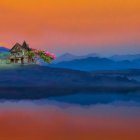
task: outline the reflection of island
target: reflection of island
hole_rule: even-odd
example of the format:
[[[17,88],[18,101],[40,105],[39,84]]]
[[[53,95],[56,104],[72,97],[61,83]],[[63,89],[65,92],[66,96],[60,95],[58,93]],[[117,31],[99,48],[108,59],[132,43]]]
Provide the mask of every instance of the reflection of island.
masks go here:
[[[101,74],[100,74],[96,72],[88,72],[72,70],[46,67],[34,65],[28,65],[26,66],[16,66],[8,69],[4,68],[0,70],[0,90],[1,88],[0,98],[41,98],[56,95],[62,95],[73,94],[79,92],[91,92],[93,93],[97,91],[98,92],[123,92],[127,93],[127,92],[140,90],[140,82],[135,80],[134,80],[132,76],[129,80],[128,74],[128,70],[121,72],[119,72],[119,75],[113,74],[108,75],[101,72]],[[131,70],[130,72],[131,74],[132,72],[134,77],[139,74],[140,76],[140,71],[136,70]]]

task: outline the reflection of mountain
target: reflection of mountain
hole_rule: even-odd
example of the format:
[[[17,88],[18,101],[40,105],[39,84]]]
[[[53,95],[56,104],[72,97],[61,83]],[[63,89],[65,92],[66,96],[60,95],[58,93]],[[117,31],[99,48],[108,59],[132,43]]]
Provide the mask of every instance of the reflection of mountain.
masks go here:
[[[111,104],[116,105],[116,106],[121,104],[121,105],[125,104],[130,105],[135,105],[140,106],[140,96],[139,92],[131,92],[128,94],[124,94],[120,92],[120,94],[113,92],[111,93],[103,92],[99,94],[99,92],[94,92],[94,94],[86,92],[81,92],[81,93],[69,95],[49,97],[48,99],[59,102],[60,103],[78,104],[83,105],[89,105],[106,104]],[[41,99],[41,102],[48,103],[48,100],[44,100],[42,101]]]
[[[63,68],[67,68],[71,69],[80,70],[90,71],[95,70],[108,70],[123,69],[136,68],[140,68],[140,59],[136,59],[132,61],[127,60],[121,61],[116,61],[106,58],[92,57],[88,57],[90,58],[79,59],[65,62],[61,62],[53,65],[53,67]]]
[[[115,76],[101,75],[94,73],[85,72],[73,70],[54,68],[45,67],[37,66],[21,66],[21,67],[6,69],[1,69],[0,72],[0,89],[1,93],[0,94],[0,98],[40,98],[54,95],[71,94],[82,91],[82,92],[93,91],[121,91],[138,90],[140,87],[140,83],[132,79],[132,80],[129,79],[125,76]]]

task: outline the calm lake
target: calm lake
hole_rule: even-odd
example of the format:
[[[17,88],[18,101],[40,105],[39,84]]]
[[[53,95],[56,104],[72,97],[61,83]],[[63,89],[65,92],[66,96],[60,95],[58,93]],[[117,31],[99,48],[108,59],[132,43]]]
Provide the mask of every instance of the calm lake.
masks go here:
[[[82,93],[65,96],[50,97],[46,99],[36,100],[0,100],[0,140],[140,140],[140,95],[139,91],[134,93]]]

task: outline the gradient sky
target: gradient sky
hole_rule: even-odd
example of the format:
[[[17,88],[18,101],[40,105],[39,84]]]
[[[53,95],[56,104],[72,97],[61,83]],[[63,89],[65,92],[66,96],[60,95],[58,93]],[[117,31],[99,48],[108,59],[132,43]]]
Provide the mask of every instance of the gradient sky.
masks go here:
[[[59,54],[66,52],[71,52],[77,54],[85,54],[90,52],[95,52],[103,54],[128,53],[140,53],[140,0],[1,0],[0,3],[0,45],[5,46],[10,48],[16,42],[21,42],[26,39],[32,48],[37,48],[46,49],[52,52]]]

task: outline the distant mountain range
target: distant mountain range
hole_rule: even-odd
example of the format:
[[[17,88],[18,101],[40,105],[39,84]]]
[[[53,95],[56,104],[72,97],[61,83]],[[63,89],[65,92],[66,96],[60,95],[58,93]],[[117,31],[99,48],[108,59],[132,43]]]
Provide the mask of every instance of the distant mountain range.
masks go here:
[[[0,47],[0,53],[3,52],[8,52],[9,50],[9,49],[4,47]]]
[[[78,59],[85,59],[89,57],[100,57],[99,55],[95,53],[91,53],[86,55],[79,55],[81,56],[70,54],[72,53],[67,53],[63,54],[57,58],[54,62],[55,63],[63,62],[66,61],[70,61]],[[137,59],[140,59],[140,54],[129,54],[127,55],[114,55],[110,57],[108,57],[110,60],[119,61],[129,60],[130,61]],[[0,52],[7,52],[11,49],[5,48],[7,47],[0,46]]]
[[[77,59],[69,61],[66,61],[51,65],[53,67],[61,68],[65,68],[77,70],[89,71],[100,70],[112,70],[127,69],[136,68],[140,68],[140,59],[135,59],[131,61],[129,60],[116,61],[108,58],[92,57],[87,57],[89,58]]]
[[[71,54],[72,53],[67,53],[63,54],[57,58],[54,62],[55,63],[63,62],[66,61],[70,61],[78,59],[82,59],[90,57],[100,57],[98,54],[94,53],[89,54],[80,56]],[[136,59],[140,59],[140,54],[130,54],[126,55],[114,55],[110,57],[106,57],[109,59],[116,61],[122,61],[127,60],[131,61]]]
[[[80,56],[75,55],[68,53],[66,53],[62,55],[57,58],[54,62],[54,63],[58,63],[64,61],[69,61],[77,59],[81,59],[91,57],[98,57],[98,54],[94,53],[89,54]]]
[[[130,55],[115,55],[111,57],[105,58],[100,57],[98,54],[94,53],[89,54],[80,56],[74,55],[69,53],[65,53],[56,59],[50,67],[63,68],[71,69],[76,70],[87,71],[104,70],[112,70],[129,69],[139,69],[140,67],[140,54]],[[9,49],[4,47],[0,47],[0,53],[3,52],[8,52],[9,50]],[[38,62],[40,66],[41,65],[47,66],[49,65],[45,63],[40,60],[40,61]]]

